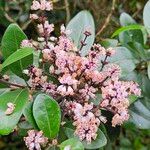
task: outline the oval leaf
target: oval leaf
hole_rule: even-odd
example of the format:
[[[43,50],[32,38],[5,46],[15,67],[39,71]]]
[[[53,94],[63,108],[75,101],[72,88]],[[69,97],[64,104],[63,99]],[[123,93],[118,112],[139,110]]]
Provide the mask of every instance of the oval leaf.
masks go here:
[[[31,48],[21,48],[23,49],[19,49],[19,50],[15,52],[6,59],[2,65],[2,69],[3,69],[8,66],[26,57],[32,54],[33,54],[33,49]]]
[[[128,14],[124,12],[120,15],[120,22],[121,26],[127,26],[132,24],[136,24],[135,20]]]
[[[3,135],[7,135],[12,132],[19,120],[23,112],[23,110],[25,106],[28,99],[28,90],[24,89],[20,89],[22,90],[17,90],[5,93],[5,94],[0,95],[0,134]],[[9,102],[13,103],[15,106],[14,112],[12,114],[8,115],[5,114],[5,112],[7,108],[7,103],[9,103]]]
[[[8,57],[20,48],[20,45],[22,41],[23,40],[27,38],[23,31],[20,28],[17,24],[10,24],[6,30],[2,39],[2,43],[1,41],[2,47],[2,53],[4,58],[7,59],[7,57]]]
[[[66,147],[66,150],[68,146],[68,150],[70,148],[72,150],[84,150],[84,147],[82,143],[78,140],[74,138],[70,138],[72,139],[69,139],[60,144],[60,150],[64,150]]]
[[[33,115],[37,124],[41,131],[42,130],[44,132],[45,136],[46,136],[50,138],[54,138],[57,134],[59,131],[60,124],[61,118],[61,114],[59,106],[57,102],[47,95],[45,94],[39,94],[36,98],[33,105]]]
[[[93,44],[95,37],[95,27],[93,18],[91,14],[90,13],[90,12],[84,10],[84,11],[79,12],[68,24],[67,27],[67,29],[72,31],[70,35],[71,39],[74,41],[75,45],[79,48],[81,47],[81,43],[79,42],[85,38],[84,31],[88,28],[90,28],[91,34],[92,35],[88,37],[86,41],[86,43],[87,45],[83,47],[82,51],[81,52],[82,55],[86,55],[87,53],[91,48]]]

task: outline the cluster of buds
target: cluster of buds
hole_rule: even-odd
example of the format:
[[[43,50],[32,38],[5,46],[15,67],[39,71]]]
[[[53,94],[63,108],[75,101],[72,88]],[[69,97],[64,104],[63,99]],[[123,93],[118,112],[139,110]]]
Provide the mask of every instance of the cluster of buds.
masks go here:
[[[41,150],[41,146],[44,146],[42,147],[46,146],[47,142],[48,142],[48,138],[47,138],[43,136],[43,132],[41,131],[29,130],[28,132],[28,136],[26,137],[24,137],[24,142],[25,140],[26,146],[27,146],[29,150]]]
[[[112,119],[112,126],[121,125],[124,121],[128,120],[129,116],[128,112],[129,102],[128,97],[132,94],[139,96],[140,94],[140,90],[137,84],[133,82],[120,81],[119,78],[121,74],[121,70],[119,66],[115,64],[109,62],[109,58],[115,54],[115,50],[111,48],[106,49],[99,44],[94,44],[89,52],[85,56],[81,55],[81,52],[86,43],[87,38],[92,35],[91,34],[90,30],[85,30],[84,34],[85,36],[81,43],[80,48],[77,48],[72,40],[68,36],[71,32],[62,25],[60,29],[60,36],[57,38],[51,36],[51,33],[54,29],[54,25],[49,23],[44,16],[34,16],[37,14],[32,14],[35,18],[39,20],[38,28],[40,35],[39,39],[43,42],[40,47],[39,51],[41,52],[41,62],[43,66],[45,62],[49,67],[49,72],[44,73],[45,70],[43,70],[34,66],[30,66],[29,69],[24,71],[30,78],[29,82],[32,89],[40,89],[53,97],[57,100],[63,102],[67,102],[65,106],[61,106],[62,110],[68,112],[68,116],[72,117],[74,122],[73,125],[76,127],[75,134],[78,135],[81,140],[85,140],[89,143],[97,138],[97,131],[100,124],[102,122],[106,123],[106,118],[99,113],[101,108],[114,113],[114,117]],[[48,1],[42,0],[40,2],[33,0],[32,10],[48,10],[48,11],[52,9],[52,3]],[[96,98],[98,91],[102,96],[102,102],[98,105],[91,104],[91,100]],[[33,147],[30,144],[37,147],[41,144],[31,144],[33,140],[30,140],[30,138],[25,138],[26,143],[28,147]],[[54,77],[58,81],[55,83],[53,83],[47,79],[49,78],[44,74],[48,74]],[[28,133],[34,140],[37,135],[36,131],[32,131]],[[21,46],[31,46],[28,41],[23,41]]]
[[[29,76],[30,78],[29,83],[32,88],[32,89],[41,88],[44,83],[46,83],[47,79],[47,76],[44,76],[42,73],[42,69],[36,68],[35,66],[31,65],[29,68],[29,69],[23,71],[23,73]]]
[[[79,136],[80,140],[84,140],[84,139],[89,143],[91,143],[92,139],[95,140],[97,136],[97,131],[100,124],[100,119],[98,117],[100,116],[94,116],[96,115],[92,112],[93,106],[92,102],[91,104],[85,103],[83,107],[81,104],[74,102],[67,102],[66,105],[67,108],[72,108],[73,114],[74,112],[74,118],[73,116],[74,121],[73,125],[76,126],[75,134]]]
[[[101,107],[106,108],[110,110],[115,113],[114,117],[112,119],[112,126],[120,125],[124,123],[123,122],[128,120],[129,118],[128,109],[129,105],[129,101],[128,99],[129,95],[133,94],[137,96],[140,96],[141,92],[137,84],[131,81],[132,82],[127,82],[121,81],[115,80],[117,81],[110,81],[106,83],[105,84],[101,89],[102,91],[102,96],[103,100],[100,105]]]

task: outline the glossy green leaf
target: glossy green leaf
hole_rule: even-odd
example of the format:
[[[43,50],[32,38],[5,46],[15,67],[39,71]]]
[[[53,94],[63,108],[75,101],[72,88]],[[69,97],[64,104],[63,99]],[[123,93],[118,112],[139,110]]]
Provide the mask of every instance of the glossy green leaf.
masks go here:
[[[57,102],[53,99],[47,95],[45,94],[39,94],[36,98],[33,105],[33,115],[37,124],[41,131],[42,130],[46,136],[50,138],[54,138],[58,134],[60,125],[61,118],[61,114],[59,106]]]
[[[150,0],[149,0],[146,4],[144,8],[143,15],[144,24],[149,34],[150,34]]]
[[[5,69],[3,68],[7,67],[12,64],[28,56],[33,54],[33,49],[31,48],[24,48],[20,49],[15,52],[6,59],[2,65],[2,69]]]
[[[7,135],[13,131],[16,126],[16,125],[18,122],[23,112],[25,106],[28,99],[28,90],[24,89],[19,89],[21,90],[17,90],[5,93],[5,94],[0,95],[0,134],[3,135]],[[13,113],[9,115],[6,115],[5,112],[7,108],[7,103],[8,103],[10,102],[14,104],[15,104],[15,108]]]
[[[2,43],[1,41],[2,47],[2,53],[4,58],[6,59],[8,57],[20,48],[20,45],[22,41],[23,40],[27,38],[23,31],[21,29],[17,24],[10,24],[6,30],[2,39]]]
[[[112,38],[118,35],[122,32],[132,30],[140,30],[144,28],[144,26],[138,25],[128,25],[130,26],[125,26],[120,28],[113,33]]]
[[[99,129],[97,133],[97,137],[96,140],[94,140],[89,144],[84,140],[80,142],[84,145],[85,150],[86,149],[95,149],[100,148],[106,145],[107,144],[107,140],[103,132]],[[74,130],[69,128],[65,128],[65,133],[68,138],[77,138],[79,141],[79,138],[78,137],[74,135]]]
[[[84,11],[79,12],[72,20],[68,23],[67,28],[68,29],[72,31],[70,35],[71,39],[74,41],[75,45],[79,48],[81,47],[81,40],[84,40],[85,36],[84,33],[87,28],[90,28],[91,36],[88,37],[86,41],[86,43],[87,45],[83,47],[82,51],[81,52],[82,55],[86,55],[88,51],[89,51],[93,44],[95,37],[95,27],[93,18],[91,14],[90,13],[90,12],[84,10]]]
[[[2,39],[1,46],[3,56],[5,60],[11,55],[15,52],[20,48],[20,43],[21,45],[22,40],[27,39],[26,35],[24,33],[21,29],[17,24],[10,24],[6,30]],[[30,55],[24,58],[20,61],[15,62],[15,63],[10,66],[9,65],[9,69],[17,75],[21,77],[21,78],[25,78],[23,74],[22,75],[22,70],[28,67],[28,65],[33,63],[33,57],[34,56]]]
[[[84,150],[84,147],[82,143],[78,140],[74,138],[70,138],[72,139],[69,139],[65,141],[60,144],[60,150],[65,150],[63,149],[68,148],[69,149],[70,148],[72,150]]]
[[[33,127],[36,129],[38,129],[37,125],[33,116],[33,111],[32,113],[33,107],[33,102],[29,102],[26,106],[23,113],[26,119],[32,126]]]

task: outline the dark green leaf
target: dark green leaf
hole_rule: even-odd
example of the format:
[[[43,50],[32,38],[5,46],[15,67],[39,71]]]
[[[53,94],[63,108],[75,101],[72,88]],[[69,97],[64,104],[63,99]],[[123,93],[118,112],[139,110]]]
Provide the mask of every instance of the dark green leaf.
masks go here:
[[[23,32],[18,25],[14,24],[10,24],[12,25],[9,25],[5,32],[3,37],[2,40],[2,53],[4,58],[6,59],[8,57],[20,48],[20,45],[22,41],[23,40],[27,38],[25,34]]]
[[[46,136],[50,138],[54,138],[58,134],[60,125],[61,118],[61,114],[59,106],[57,102],[53,99],[47,95],[45,94],[39,94],[36,98],[33,105],[33,115],[37,124],[41,131],[42,130]]]
[[[18,25],[14,24],[10,24],[6,30],[2,39],[1,46],[2,46],[1,49],[2,47],[2,52],[4,59],[6,59],[12,54],[17,51],[20,47],[20,45],[22,41],[23,40],[27,38],[23,31],[22,31]],[[25,78],[23,74],[22,75],[22,70],[28,67],[28,65],[33,63],[33,57],[34,56],[30,55],[26,57],[20,61],[18,61],[13,64],[9,67],[12,72],[19,76],[23,78]]]
[[[82,52],[81,50],[82,55],[86,55],[88,51],[89,51],[93,44],[95,37],[95,27],[93,18],[91,14],[89,13],[91,12],[86,11],[82,11],[80,12],[68,23],[67,28],[68,29],[72,31],[71,35],[70,36],[73,41],[74,41],[75,45],[79,48],[81,47],[81,43],[79,42],[84,39],[85,35],[83,34],[87,28],[90,28],[91,34],[92,35],[88,37],[86,41],[86,43],[87,45],[83,47]]]
[[[28,91],[25,89],[19,89],[21,90],[17,90],[5,93],[5,94],[0,95],[0,134],[2,135],[6,135],[12,132],[19,120],[23,112],[23,110],[25,106],[28,99]],[[7,108],[7,103],[9,103],[10,102],[14,104],[15,104],[15,108],[13,113],[9,115],[6,115],[5,112]]]

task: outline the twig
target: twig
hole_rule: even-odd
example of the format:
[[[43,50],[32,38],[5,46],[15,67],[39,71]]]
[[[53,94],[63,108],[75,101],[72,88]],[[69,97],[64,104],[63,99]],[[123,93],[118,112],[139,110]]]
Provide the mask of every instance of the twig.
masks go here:
[[[112,3],[111,11],[110,12],[105,20],[103,25],[97,33],[96,36],[100,35],[104,30],[107,26],[108,25],[112,15],[115,9],[116,0],[113,0]]]
[[[0,83],[2,83],[6,84],[10,86],[13,86],[21,88],[26,88],[26,86],[21,85],[9,82],[2,79],[0,79]]]
[[[66,12],[66,23],[68,23],[70,19],[70,12],[68,0],[64,0],[65,4]]]

